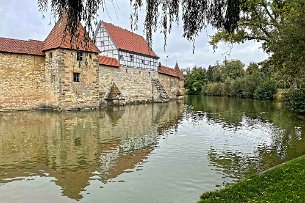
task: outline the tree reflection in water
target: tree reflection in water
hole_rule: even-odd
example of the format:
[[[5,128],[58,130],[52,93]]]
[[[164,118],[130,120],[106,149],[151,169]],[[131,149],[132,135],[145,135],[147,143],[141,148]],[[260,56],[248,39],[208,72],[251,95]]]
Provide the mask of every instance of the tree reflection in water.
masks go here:
[[[191,118],[193,123],[199,124],[205,122],[211,125],[220,125],[226,132],[231,131],[233,138],[237,145],[240,144],[235,150],[229,147],[222,147],[227,144],[225,143],[220,147],[211,146],[208,156],[211,164],[217,167],[224,176],[236,179],[247,177],[256,173],[262,171],[296,157],[305,154],[305,133],[301,130],[305,128],[305,118],[288,111],[282,107],[282,104],[277,102],[240,99],[236,99],[223,97],[212,97],[196,96],[194,97],[188,97],[186,102],[188,105],[186,115]],[[261,141],[253,151],[244,152],[238,149],[242,145],[247,143],[242,142],[238,143],[238,139],[242,138],[244,135],[246,138],[251,130],[252,132],[256,130],[260,130],[255,137],[248,137],[249,140],[254,140],[258,142],[267,138],[266,142]]]

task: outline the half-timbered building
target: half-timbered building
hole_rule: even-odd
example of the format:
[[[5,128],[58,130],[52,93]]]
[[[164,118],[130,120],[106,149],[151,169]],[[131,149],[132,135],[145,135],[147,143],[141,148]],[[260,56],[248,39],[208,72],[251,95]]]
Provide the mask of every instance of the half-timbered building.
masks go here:
[[[157,71],[159,57],[155,53],[149,46],[146,40],[141,36],[137,34],[127,30],[106,22],[100,21],[96,30],[94,38],[96,45],[99,49],[101,51],[101,55],[114,58],[118,60],[121,66],[136,68],[140,68]]]

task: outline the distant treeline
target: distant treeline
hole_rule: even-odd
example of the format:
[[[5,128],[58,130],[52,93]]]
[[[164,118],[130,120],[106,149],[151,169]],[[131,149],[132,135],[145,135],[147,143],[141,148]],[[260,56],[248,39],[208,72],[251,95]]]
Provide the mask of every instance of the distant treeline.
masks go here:
[[[225,60],[222,64],[218,64],[213,66],[209,66],[207,69],[199,67],[196,67],[192,69],[187,69],[185,72],[185,86],[188,91],[188,94],[192,95],[201,94],[216,96],[226,96],[244,98],[271,99],[276,92],[277,88],[277,85],[274,79],[272,79],[271,74],[268,68],[260,67],[255,63],[251,63],[246,69],[244,64],[239,60],[233,60],[229,61]]]
[[[275,71],[274,66],[270,65],[268,60],[259,64],[254,63],[250,63],[247,68],[240,60],[233,60],[229,61],[225,60],[222,64],[218,64],[207,67],[209,68],[196,67],[184,70],[185,80],[185,87],[188,95],[196,95],[201,94],[213,96],[223,96],[243,98],[268,99],[272,99],[278,88],[286,89],[284,96],[284,101],[291,110],[302,113],[305,113],[305,92],[304,85],[305,83],[302,77],[297,79],[299,88],[293,88],[289,89],[292,85],[291,80],[287,80],[287,78]]]

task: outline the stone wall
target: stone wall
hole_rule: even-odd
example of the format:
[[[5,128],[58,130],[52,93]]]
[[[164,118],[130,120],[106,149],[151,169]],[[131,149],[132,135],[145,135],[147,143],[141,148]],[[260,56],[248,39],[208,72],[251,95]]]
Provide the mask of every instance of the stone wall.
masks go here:
[[[149,102],[153,101],[154,95],[154,89],[152,85],[151,78],[158,78],[158,73],[154,71],[151,71],[140,69],[123,67],[117,68],[116,67],[100,66],[99,75],[100,97],[100,101],[102,105],[106,103],[106,99],[108,96],[112,86],[114,84],[116,85],[124,98],[126,103]]]
[[[159,80],[166,93],[170,99],[176,99],[179,91],[183,93],[183,82],[176,78],[153,71],[142,69],[123,67],[118,68],[98,65],[98,54],[84,52],[82,61],[77,60],[77,52],[72,50],[59,49],[51,50],[45,52],[46,56],[38,56],[22,54],[18,54],[0,53],[0,110],[21,110],[43,108],[49,108],[65,110],[72,109],[96,108],[107,104],[107,99],[112,89],[116,89],[123,99],[124,104],[133,103],[143,103],[159,101],[160,96],[160,92],[152,82],[152,78]],[[80,73],[80,81],[76,83],[73,79],[73,73]]]
[[[176,97],[179,96],[180,89],[179,82],[179,78],[170,76],[163,74],[158,74],[158,79],[159,77],[160,82],[166,91],[171,100],[172,99],[178,98]]]
[[[77,52],[72,50],[57,49],[55,50],[51,50],[46,52],[46,79],[48,86],[52,89],[54,101],[50,101],[47,105],[54,107],[58,106],[58,108],[63,109],[88,108],[98,108],[98,54],[92,53],[83,52],[83,60],[77,60]],[[80,81],[76,83],[73,79],[73,73],[80,73]]]
[[[44,60],[44,56],[36,56],[32,55],[22,54],[0,53],[0,110],[4,110],[17,109],[22,110],[36,108],[44,104],[46,97],[49,93],[46,88],[45,77]]]

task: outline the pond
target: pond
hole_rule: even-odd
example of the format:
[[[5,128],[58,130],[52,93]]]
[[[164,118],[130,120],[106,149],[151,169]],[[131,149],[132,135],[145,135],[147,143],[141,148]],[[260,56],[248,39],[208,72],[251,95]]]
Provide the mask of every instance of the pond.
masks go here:
[[[17,112],[0,112],[0,202],[155,202],[197,202],[202,192],[214,190],[241,179],[262,171],[291,159],[305,154],[305,118],[285,110],[279,102],[261,101],[220,97],[189,96],[185,100],[159,104],[133,105],[122,107],[114,107],[99,111],[81,112],[43,112],[39,111]]]

